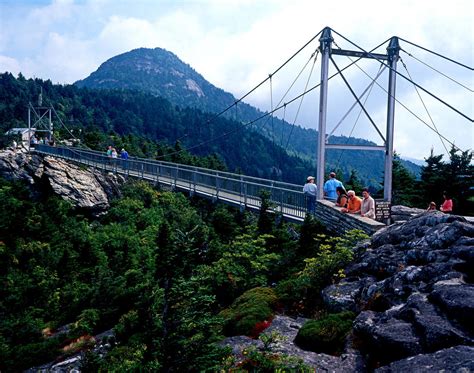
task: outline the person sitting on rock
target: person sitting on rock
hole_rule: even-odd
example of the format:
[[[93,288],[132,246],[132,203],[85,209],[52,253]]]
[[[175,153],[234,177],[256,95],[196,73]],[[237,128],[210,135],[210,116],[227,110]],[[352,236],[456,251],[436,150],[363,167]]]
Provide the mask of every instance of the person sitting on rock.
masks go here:
[[[362,201],[359,197],[356,196],[354,191],[350,189],[347,193],[348,197],[348,201],[347,208],[342,208],[341,211],[345,213],[349,213],[354,214],[360,213]]]
[[[425,211],[431,211],[436,210],[436,203],[432,201],[428,206],[427,210]]]
[[[440,211],[447,213],[452,213],[453,209],[453,202],[451,198],[447,192],[445,190],[443,193],[444,202],[440,207]]]

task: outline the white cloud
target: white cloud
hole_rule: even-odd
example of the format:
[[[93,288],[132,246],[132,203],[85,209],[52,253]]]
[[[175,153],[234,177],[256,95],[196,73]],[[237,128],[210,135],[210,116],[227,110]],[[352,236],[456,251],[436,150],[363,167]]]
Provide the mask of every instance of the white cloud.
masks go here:
[[[10,72],[15,75],[16,75],[21,72],[20,64],[19,63],[16,59],[0,55],[0,71],[3,72]]]

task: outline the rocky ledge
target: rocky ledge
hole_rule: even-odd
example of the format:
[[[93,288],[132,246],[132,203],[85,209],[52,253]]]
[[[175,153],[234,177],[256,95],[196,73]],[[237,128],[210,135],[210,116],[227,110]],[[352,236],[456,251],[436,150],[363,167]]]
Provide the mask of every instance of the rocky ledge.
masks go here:
[[[388,371],[393,367],[403,366],[409,370],[416,370],[420,361],[430,360],[447,371],[456,370],[459,364],[468,369],[474,369],[474,329],[472,321],[474,316],[474,226],[462,217],[449,215],[438,212],[426,212],[412,218],[403,224],[390,226],[374,234],[369,245],[363,245],[358,248],[356,261],[345,270],[348,278],[323,290],[323,296],[327,306],[335,311],[348,309],[360,313],[353,324],[353,333],[370,366],[374,367],[388,365],[383,371]],[[402,359],[407,359],[403,362],[393,363]],[[444,363],[440,360],[445,355]]]
[[[70,202],[76,207],[97,215],[103,213],[109,208],[109,199],[120,194],[119,186],[125,181],[122,177],[114,174],[104,174],[96,170],[91,170],[60,159],[25,152],[18,150],[1,150],[0,155],[0,176],[10,180],[25,180],[35,194],[44,192],[48,189]]]

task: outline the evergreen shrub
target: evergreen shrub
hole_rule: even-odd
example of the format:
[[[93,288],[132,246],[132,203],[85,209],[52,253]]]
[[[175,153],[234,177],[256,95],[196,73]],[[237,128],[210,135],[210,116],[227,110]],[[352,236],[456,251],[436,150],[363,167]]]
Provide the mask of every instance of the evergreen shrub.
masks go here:
[[[343,350],[345,338],[351,329],[355,314],[349,311],[345,311],[337,314],[330,314],[318,320],[311,320],[305,323],[298,333],[295,339],[295,343],[303,349],[319,353],[336,354],[340,354]]]
[[[274,308],[277,302],[277,297],[273,290],[269,288],[260,287],[249,290],[236,299],[230,307],[222,311],[220,315],[224,318],[224,334],[228,336],[242,335],[253,336],[255,328],[262,322],[272,318]]]

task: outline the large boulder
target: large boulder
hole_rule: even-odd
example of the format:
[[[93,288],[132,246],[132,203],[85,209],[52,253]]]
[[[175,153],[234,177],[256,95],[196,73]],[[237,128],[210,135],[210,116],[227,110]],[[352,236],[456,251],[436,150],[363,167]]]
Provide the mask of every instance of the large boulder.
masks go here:
[[[95,215],[100,214],[107,210],[111,198],[120,195],[119,187],[125,180],[120,176],[113,174],[105,174],[59,159],[18,150],[2,150],[0,154],[0,176],[10,180],[23,180],[27,182],[33,194],[44,192],[48,189],[71,203],[76,207],[87,211]]]
[[[391,217],[393,221],[398,222],[402,221],[406,221],[415,216],[421,214],[425,212],[425,210],[417,208],[412,208],[401,205],[395,205],[391,206]]]

